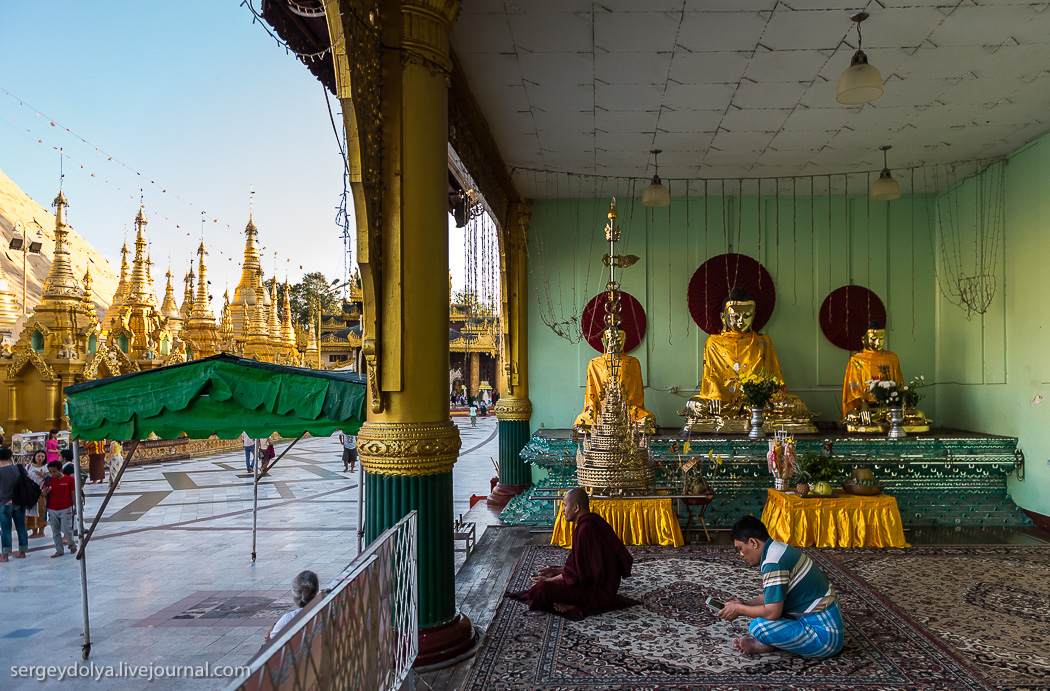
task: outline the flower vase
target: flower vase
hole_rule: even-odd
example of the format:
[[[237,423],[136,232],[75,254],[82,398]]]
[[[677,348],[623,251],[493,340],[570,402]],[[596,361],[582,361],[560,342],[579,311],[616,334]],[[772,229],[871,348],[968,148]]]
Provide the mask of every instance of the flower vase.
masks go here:
[[[786,491],[788,488],[788,480],[785,478],[775,478],[774,485],[774,489],[778,491]]]
[[[903,421],[904,419],[902,407],[888,407],[890,427],[888,434],[888,438],[903,438],[908,435],[903,428]]]
[[[764,408],[760,407],[751,407],[751,429],[748,436],[751,439],[762,439],[767,436],[763,430],[763,414]]]

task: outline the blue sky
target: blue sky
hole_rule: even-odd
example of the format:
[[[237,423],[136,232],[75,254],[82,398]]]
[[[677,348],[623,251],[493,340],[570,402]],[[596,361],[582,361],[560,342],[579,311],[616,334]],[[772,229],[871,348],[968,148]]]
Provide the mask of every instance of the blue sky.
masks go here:
[[[70,203],[69,222],[117,267],[125,228],[131,240],[142,186],[158,290],[169,258],[177,278],[181,278],[199,242],[203,209],[213,296],[219,301],[224,285],[236,286],[249,207],[249,186],[254,184],[254,220],[260,231],[264,268],[294,282],[306,271],[322,271],[331,278],[343,275],[343,244],[333,218],[343,190],[342,161],[325,102],[327,93],[307,69],[274,41],[237,0],[115,1],[96,3],[57,1],[24,3],[0,0],[0,169],[36,201],[48,208],[59,183],[59,145],[66,148],[64,192]],[[342,137],[339,101],[329,98]],[[452,237],[461,249],[461,234]]]

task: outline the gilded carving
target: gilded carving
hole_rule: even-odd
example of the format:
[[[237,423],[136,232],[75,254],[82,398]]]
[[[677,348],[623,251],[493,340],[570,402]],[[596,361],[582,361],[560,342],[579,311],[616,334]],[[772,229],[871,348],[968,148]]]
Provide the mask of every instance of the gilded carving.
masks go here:
[[[409,0],[402,5],[402,32],[401,45],[403,53],[403,62],[417,62],[429,68],[433,74],[448,74],[452,68],[452,63],[449,53],[449,38],[452,24],[460,8],[460,2],[444,0]]]
[[[7,369],[7,379],[13,379],[18,376],[27,364],[31,363],[39,372],[43,381],[58,381],[58,378],[54,371],[43,359],[40,354],[30,348],[25,348],[18,351]]]
[[[424,475],[451,472],[457,459],[461,444],[458,428],[450,421],[439,423],[394,423],[368,422],[360,430],[358,437],[358,450],[362,465],[368,473],[403,476]]]
[[[376,341],[373,339],[364,339],[362,343],[362,352],[365,358],[368,381],[368,388],[371,399],[371,408],[373,413],[381,413],[383,408],[381,392],[379,388],[378,365],[378,354]]]
[[[499,421],[527,421],[531,418],[532,410],[531,400],[527,399],[503,397],[497,402],[494,412]]]

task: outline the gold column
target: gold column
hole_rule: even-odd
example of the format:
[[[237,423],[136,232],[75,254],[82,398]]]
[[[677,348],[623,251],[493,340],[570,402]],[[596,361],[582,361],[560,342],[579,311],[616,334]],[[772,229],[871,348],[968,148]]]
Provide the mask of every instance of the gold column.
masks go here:
[[[4,380],[8,387],[9,400],[8,413],[8,418],[6,422],[6,426],[9,435],[20,431],[19,390],[23,382],[21,377]]]
[[[61,421],[61,411],[58,410],[58,395],[61,379],[51,380],[46,382],[46,399],[47,415],[45,419],[51,428],[58,428]]]
[[[503,277],[503,349],[502,394],[494,410],[499,422],[499,482],[488,499],[488,505],[505,506],[514,495],[521,493],[531,484],[531,468],[520,459],[519,454],[530,438],[531,403],[528,397],[528,297],[527,232],[531,217],[531,203],[523,199],[512,210],[502,249]]]
[[[459,0],[342,0],[327,6],[340,99],[343,103],[358,231],[358,252],[364,301],[363,350],[368,367],[370,413],[359,433],[358,446],[365,481],[366,537],[370,541],[412,509],[419,512],[420,653],[416,665],[428,665],[463,653],[474,644],[470,620],[456,612],[452,542],[452,470],[461,445],[457,427],[450,421],[447,391],[448,355],[447,91],[450,66],[449,33],[459,9]]]

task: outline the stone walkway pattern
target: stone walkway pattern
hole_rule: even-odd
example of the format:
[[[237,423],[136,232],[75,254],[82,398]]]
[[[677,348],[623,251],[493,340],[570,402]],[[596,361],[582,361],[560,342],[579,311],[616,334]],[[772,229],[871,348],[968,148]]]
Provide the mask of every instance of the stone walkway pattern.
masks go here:
[[[28,559],[0,564],[0,689],[42,689],[38,680],[12,677],[11,667],[22,665],[167,665],[240,665],[248,661],[260,648],[265,633],[279,615],[291,607],[290,582],[303,569],[315,570],[324,586],[357,555],[356,525],[359,473],[343,473],[338,437],[301,440],[259,485],[257,562],[251,562],[252,486],[240,451],[219,456],[128,468],[87,550],[92,648],[88,662],[81,659],[82,619],[79,563],[70,554],[53,560],[51,535],[31,541]],[[467,514],[471,494],[487,495],[498,448],[496,417],[488,415],[471,428],[468,418],[455,418],[463,439],[462,454],[454,470],[454,515]],[[149,688],[207,689],[222,687],[224,679],[156,679]],[[87,517],[94,517],[107,490],[104,485],[87,485]],[[144,687],[142,678],[103,679],[105,689],[136,689]],[[68,687],[84,680],[65,679]],[[457,569],[465,557],[458,553]],[[280,442],[278,455],[288,446]],[[45,689],[58,683],[51,678]]]

